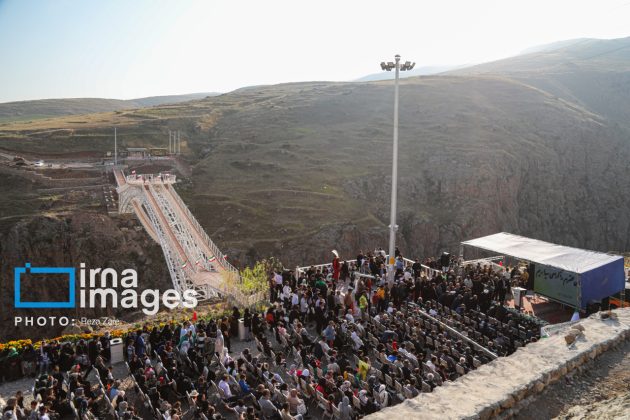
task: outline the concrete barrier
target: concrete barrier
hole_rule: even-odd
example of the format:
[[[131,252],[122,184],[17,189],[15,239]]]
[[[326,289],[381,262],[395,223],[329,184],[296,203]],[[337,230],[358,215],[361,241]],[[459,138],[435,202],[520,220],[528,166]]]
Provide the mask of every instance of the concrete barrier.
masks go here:
[[[559,380],[609,349],[618,345],[630,338],[630,307],[613,311],[619,319],[600,319],[600,314],[595,314],[588,318],[555,330],[549,336],[518,350],[511,356],[495,360],[464,376],[453,382],[445,382],[444,386],[436,388],[432,393],[422,394],[393,407],[385,409],[367,417],[371,419],[413,418],[432,419],[488,419],[492,417],[507,418],[517,413],[519,409],[531,403],[537,395],[549,385]],[[566,344],[564,337],[577,324],[585,328],[583,332],[570,346]]]

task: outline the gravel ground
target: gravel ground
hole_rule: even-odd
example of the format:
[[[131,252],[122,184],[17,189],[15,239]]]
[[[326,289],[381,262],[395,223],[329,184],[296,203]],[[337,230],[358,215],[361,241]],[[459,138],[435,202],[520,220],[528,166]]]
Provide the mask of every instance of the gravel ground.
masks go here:
[[[516,418],[520,420],[543,419],[603,419],[630,419],[630,341],[626,341],[622,346],[612,351],[607,352],[586,367],[586,370],[579,374],[570,375],[566,378],[549,387],[531,404],[520,411]]]

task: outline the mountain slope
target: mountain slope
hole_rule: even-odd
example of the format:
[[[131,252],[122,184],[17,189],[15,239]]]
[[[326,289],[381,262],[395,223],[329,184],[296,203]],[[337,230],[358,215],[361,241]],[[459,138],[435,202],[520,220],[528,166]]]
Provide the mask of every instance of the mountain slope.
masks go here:
[[[619,124],[630,131],[630,37],[610,40],[583,39],[553,44],[547,48],[543,47],[541,51],[510,58],[454,71],[448,74],[467,76],[484,74],[505,76],[544,90],[558,97],[578,104],[609,119],[613,123]]]
[[[67,115],[86,114],[147,107],[165,104],[173,104],[217,95],[214,93],[195,93],[191,94],[159,96],[125,100],[97,98],[83,98],[49,99],[0,103],[0,122],[21,121]]]
[[[408,78],[401,80],[398,241],[405,255],[425,257],[447,250],[457,252],[459,241],[499,231],[508,231],[554,242],[604,251],[630,249],[630,177],[630,142],[622,108],[616,116],[606,102],[622,104],[630,102],[629,85],[613,87],[625,77],[625,40],[610,43],[584,42],[582,51],[574,44],[561,48],[443,75]],[[119,146],[164,146],[169,128],[182,130],[182,149],[193,173],[177,189],[210,235],[235,261],[248,262],[271,254],[281,258],[286,267],[329,260],[331,248],[339,250],[343,257],[352,257],[359,248],[387,247],[389,215],[393,89],[391,82],[299,83],[252,87],[198,101],[119,112],[0,125],[0,149],[20,153],[111,151],[111,125],[119,126]],[[598,66],[586,56],[599,50]]]
[[[33,131],[28,124],[17,125],[10,131],[0,131],[0,147],[7,149],[26,143],[33,150],[99,148],[99,133],[115,123],[122,127],[120,139],[141,138],[145,146],[163,144],[168,127],[182,130],[185,140],[183,149],[193,166],[190,181],[178,189],[211,237],[235,259],[248,262],[265,255],[278,255],[287,266],[327,260],[330,249],[337,249],[345,256],[352,256],[359,247],[386,246],[389,205],[393,90],[389,82],[357,83],[325,83],[321,82],[258,87],[189,103],[112,114],[103,129],[97,124],[88,128],[67,119],[50,120]],[[630,181],[625,175],[630,163],[630,150],[622,132],[593,112],[521,82],[501,76],[434,76],[401,80],[399,226],[399,243],[408,255],[432,256],[445,249],[456,251],[459,240],[503,230],[562,243],[603,250],[630,248],[630,221],[628,217]]]
[[[445,65],[443,66],[424,66],[416,67],[410,71],[400,72],[400,77],[405,78],[437,74],[458,69],[464,67],[464,65]],[[358,82],[362,82],[386,80],[393,80],[395,76],[394,72],[382,71],[378,73],[373,73],[362,77],[356,80]]]

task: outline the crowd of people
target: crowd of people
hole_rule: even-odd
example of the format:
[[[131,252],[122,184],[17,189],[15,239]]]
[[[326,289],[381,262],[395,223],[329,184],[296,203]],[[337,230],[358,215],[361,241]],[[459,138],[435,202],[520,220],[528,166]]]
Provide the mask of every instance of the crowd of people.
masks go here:
[[[30,369],[39,371],[35,391],[38,397],[31,410],[23,407],[17,395],[4,410],[17,418],[48,419],[73,414],[83,418],[111,418],[206,419],[234,418],[243,419],[280,419],[285,420],[326,417],[346,420],[358,418],[452,381],[494,358],[511,354],[515,349],[539,338],[539,325],[503,307],[512,279],[519,276],[518,270],[497,270],[491,266],[459,266],[453,260],[435,259],[407,262],[397,250],[394,280],[387,279],[385,253],[378,250],[343,263],[336,254],[331,264],[307,268],[296,273],[288,271],[274,273],[270,278],[270,307],[261,313],[234,308],[232,316],[214,320],[191,320],[177,325],[149,326],[129,333],[124,344],[128,370],[117,378],[110,363],[109,336],[75,344],[44,343]],[[246,342],[239,341],[239,319],[243,322]]]

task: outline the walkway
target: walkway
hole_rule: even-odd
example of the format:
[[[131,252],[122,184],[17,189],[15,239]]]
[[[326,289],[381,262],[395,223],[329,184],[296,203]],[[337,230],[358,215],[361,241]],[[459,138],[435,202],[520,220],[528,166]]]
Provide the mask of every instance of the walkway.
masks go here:
[[[162,248],[175,289],[182,293],[186,290],[193,289],[197,291],[199,300],[205,300],[219,295],[229,297],[241,306],[251,306],[264,299],[264,292],[253,295],[245,295],[239,290],[240,276],[238,270],[229,263],[226,257],[211,240],[173,187],[176,182],[176,176],[169,174],[135,174],[126,176],[121,170],[115,169],[114,173],[119,193],[119,209],[121,213],[131,212],[135,213],[148,233]]]

